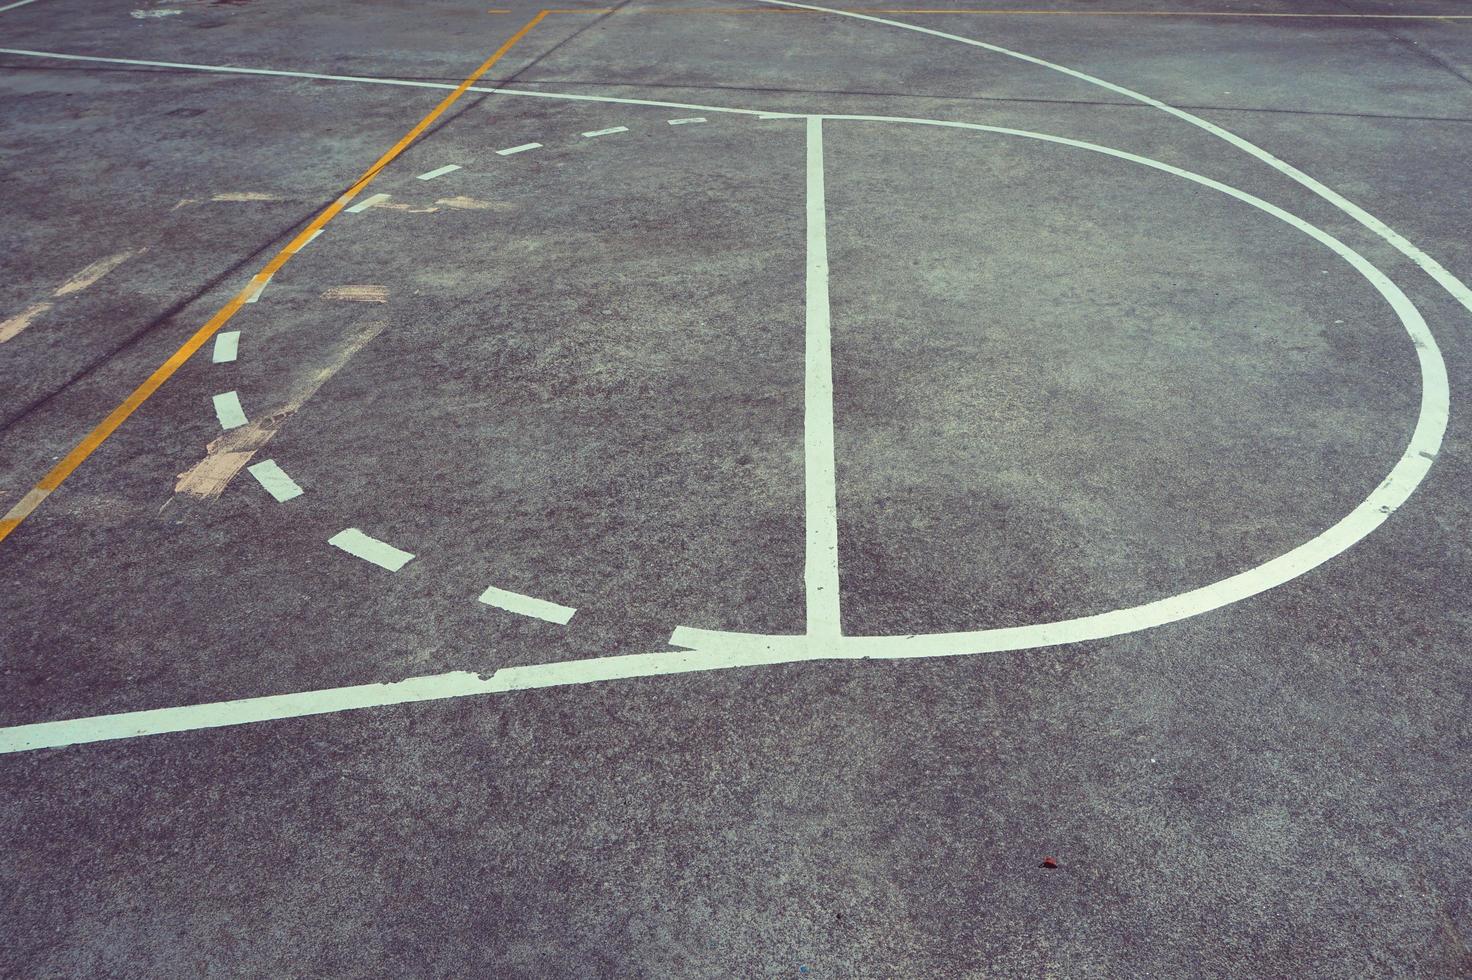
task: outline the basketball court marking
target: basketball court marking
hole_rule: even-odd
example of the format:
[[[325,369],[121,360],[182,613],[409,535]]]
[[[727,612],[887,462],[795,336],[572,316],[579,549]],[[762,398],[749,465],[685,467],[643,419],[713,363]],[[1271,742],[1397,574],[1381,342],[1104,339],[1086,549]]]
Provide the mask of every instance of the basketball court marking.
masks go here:
[[[41,478],[35,486],[0,518],[0,542],[4,541],[58,487],[127,419],[238,311],[250,297],[248,287],[230,300]],[[542,10],[511,37],[432,109],[409,132],[390,148],[341,195],[317,216],[270,260],[253,281],[267,281],[318,231],[334,218],[390,163],[410,145],[548,14]]]
[[[1326,232],[1257,197],[1204,176],[1124,151],[1053,135],[969,123],[881,116],[828,116],[825,120],[936,126],[1034,139],[1108,155],[1172,174],[1232,196],[1282,220],[1330,248],[1364,276],[1399,315],[1415,347],[1422,376],[1422,405],[1412,440],[1389,476],[1348,516],[1312,540],[1256,568],[1181,595],[1099,615],[1029,626],[907,637],[748,634],[679,627],[670,642],[685,649],[500,668],[488,679],[466,671],[432,675],[384,685],[365,685],[219,703],[221,722],[210,714],[211,705],[195,705],[0,728],[0,753],[312,714],[422,700],[670,674],[820,660],[879,659],[950,656],[1033,648],[1104,638],[1172,622],[1218,608],[1289,581],[1347,549],[1379,526],[1412,492],[1431,466],[1446,426],[1449,396],[1445,368],[1435,341],[1416,308],[1391,280],[1355,251]],[[350,527],[332,542],[384,567],[414,557]]]
[[[1403,292],[1365,259],[1332,236],[1258,198],[1205,177],[1123,151],[1051,135],[974,124],[880,116],[826,116],[830,119],[945,126],[1043,140],[1127,159],[1219,190],[1284,220],[1329,247],[1364,275],[1396,310],[1416,346],[1422,377],[1422,407],[1410,445],[1384,482],[1349,515],[1321,535],[1263,566],[1189,593],[1126,610],[1052,624],[916,638],[930,642],[901,648],[892,637],[841,638],[838,643],[814,642],[810,636],[768,637],[712,631],[677,630],[675,637],[699,644],[690,652],[639,654],[501,669],[488,681],[464,673],[412,679],[395,685],[377,685],[222,703],[228,715],[230,706],[271,702],[290,714],[317,713],[313,705],[361,700],[364,688],[400,689],[386,704],[424,698],[403,696],[403,692],[442,691],[441,697],[627,677],[814,659],[929,656],[984,652],[977,649],[944,649],[961,637],[964,646],[989,635],[987,650],[1013,649],[1102,637],[1184,618],[1260,592],[1306,572],[1363,538],[1408,498],[1435,459],[1446,424],[1448,396],[1444,362],[1423,320]],[[1472,310],[1472,291],[1382,223],[1283,161],[1198,117],[1080,72],[981,42],[898,22],[782,0],[762,1],[868,20],[971,44],[1054,69],[1154,106],[1188,121],[1251,153],[1330,201],[1413,259],[1455,297]],[[116,733],[99,737],[126,737],[148,715],[147,730],[164,731],[181,717],[196,718],[205,705],[0,729],[0,752],[96,740],[86,736],[89,724]],[[573,100],[655,105],[672,104],[591,96],[569,96]],[[526,92],[492,90],[502,94],[534,95]],[[753,112],[693,106],[699,110]],[[562,97],[554,93],[535,93],[534,97]]]

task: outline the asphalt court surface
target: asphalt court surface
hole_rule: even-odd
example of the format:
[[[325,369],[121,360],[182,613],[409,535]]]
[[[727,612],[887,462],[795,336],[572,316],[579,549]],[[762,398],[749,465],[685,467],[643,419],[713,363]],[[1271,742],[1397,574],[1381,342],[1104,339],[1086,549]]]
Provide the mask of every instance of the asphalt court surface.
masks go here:
[[[7,975],[994,976],[1459,976],[1469,959],[1466,431],[1458,409],[1468,366],[1472,12],[1456,4],[1093,6],[840,13],[689,2],[571,8],[235,3],[113,5],[37,0],[0,12],[7,246],[0,258],[0,578],[6,594],[0,665]],[[105,438],[87,435],[163,363],[167,374]],[[1089,74],[1231,131],[1226,136],[1061,68]],[[393,158],[350,197],[343,192],[387,150]]]

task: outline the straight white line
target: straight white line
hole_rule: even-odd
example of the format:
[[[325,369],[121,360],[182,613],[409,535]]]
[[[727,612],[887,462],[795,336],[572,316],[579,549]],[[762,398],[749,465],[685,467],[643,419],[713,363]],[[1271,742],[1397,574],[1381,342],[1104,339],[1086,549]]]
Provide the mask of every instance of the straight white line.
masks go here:
[[[448,164],[419,175],[418,174],[417,179],[423,181],[428,181],[444,175],[461,169],[460,165]]]
[[[375,683],[333,689],[114,714],[95,717],[17,726],[0,730],[0,754],[149,735],[217,727],[485,693],[500,689],[495,679],[485,680],[471,672],[455,672],[381,684]]]
[[[495,151],[498,155],[507,156],[541,148],[543,144],[533,142]]]
[[[564,625],[576,614],[576,609],[522,594],[489,586],[479,598],[479,602],[525,616],[532,617],[559,624]]]
[[[269,275],[255,283],[254,287],[245,301],[247,303],[256,303],[274,275]]]
[[[367,209],[390,199],[391,195],[387,193],[377,193],[345,209],[347,213],[360,213]]]
[[[233,391],[217,394],[213,396],[214,407],[217,418],[222,428],[227,430],[240,427],[246,424],[247,418],[243,410],[237,391]]]
[[[35,2],[37,0],[18,0],[0,7],[0,13],[1,13]]]
[[[303,79],[443,90],[455,90],[457,85],[449,83],[331,74],[315,72],[254,68],[82,55],[26,49],[0,48],[0,54],[66,61],[128,65],[210,73]],[[471,86],[466,91],[509,96],[640,106],[756,116],[762,114],[763,110],[620,97],[501,88],[486,86]]]
[[[807,635],[824,641],[841,637],[832,363],[822,118],[807,118],[806,192],[807,244],[806,287],[806,363],[804,435],[805,459],[806,553],[805,568]]]
[[[687,117],[667,120],[668,125],[674,126],[681,125],[705,123],[709,121],[704,117]]]
[[[610,128],[582,133],[583,138],[592,138],[620,133],[629,131],[627,126],[619,126]]]
[[[240,331],[230,331],[217,334],[212,355],[212,362],[217,364],[234,362],[238,355],[238,344],[240,335]]]
[[[302,495],[304,491],[289,475],[285,473],[272,458],[249,466],[247,469],[268,492],[279,502],[285,502]]]
[[[416,556],[370,536],[355,528],[348,528],[331,537],[328,543],[348,553],[391,571],[397,571]]]

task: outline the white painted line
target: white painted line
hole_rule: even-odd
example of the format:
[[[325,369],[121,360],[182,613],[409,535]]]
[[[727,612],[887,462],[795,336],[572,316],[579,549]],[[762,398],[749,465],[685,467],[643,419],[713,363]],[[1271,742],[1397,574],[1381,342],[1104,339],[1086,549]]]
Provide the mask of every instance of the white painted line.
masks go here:
[[[525,616],[532,617],[559,624],[564,626],[576,614],[576,609],[545,600],[489,586],[479,598],[479,602]]]
[[[534,142],[494,151],[499,155],[507,156],[541,148],[542,144]]]
[[[672,126],[694,124],[705,123],[709,121],[704,117],[688,117],[667,120],[668,124]]]
[[[788,113],[761,113],[756,117],[760,120],[789,119],[804,118],[804,115]]]
[[[247,423],[247,418],[244,412],[237,392],[232,390],[228,392],[214,395],[213,399],[215,412],[222,428],[227,430],[237,428]]]
[[[620,126],[610,128],[582,133],[583,138],[592,138],[626,132],[628,131],[628,127],[624,126]]]
[[[390,199],[391,195],[386,193],[377,193],[345,209],[347,213],[360,213],[367,209]]]
[[[264,279],[255,282],[254,287],[249,294],[245,302],[248,303],[256,303],[274,275],[267,275]]]
[[[319,228],[293,249],[293,253],[299,252],[318,238],[322,234],[325,229]]]
[[[462,169],[460,165],[448,164],[419,175],[415,178],[422,181],[428,181],[455,171]]]
[[[213,728],[348,710],[487,693],[499,688],[494,678],[486,680],[471,672],[455,672],[409,679],[393,683],[372,683],[342,688],[106,715],[97,717],[33,724],[0,729],[0,754],[148,735]]]
[[[248,470],[267,491],[279,502],[285,502],[302,495],[304,491],[290,476],[283,471],[275,461],[269,459],[247,467]]]
[[[234,362],[238,355],[239,331],[230,331],[221,333],[216,336],[212,356],[212,362],[217,364]]]
[[[370,536],[355,528],[348,528],[331,537],[328,543],[348,553],[391,571],[397,571],[416,556],[401,550]]]
[[[1292,179],[1329,202],[1386,241],[1420,267],[1467,309],[1472,312],[1472,289],[1455,277],[1437,261],[1375,217],[1314,178],[1247,140],[1198,116],[1141,93],[1074,69],[1000,46],[910,23],[788,0],[758,0],[763,3],[782,7],[806,9],[862,20],[958,42],[1049,69],[1153,107],[1214,135]]]
[[[806,128],[806,216],[807,222],[805,396],[804,428],[806,540],[805,572],[807,635],[828,640],[841,636],[838,558],[838,535],[835,464],[833,389],[822,118],[808,117]]]
[[[7,11],[35,2],[37,0],[15,0],[15,1],[0,7],[0,14]]]
[[[403,79],[331,74],[301,71],[171,62],[73,54],[25,49],[0,48],[0,54],[68,61],[129,65],[222,74],[305,79],[439,90],[455,90],[457,84]],[[488,86],[471,86],[464,91],[478,92],[505,96],[589,102],[603,104],[629,105],[758,116],[763,110],[607,96],[500,88]]]

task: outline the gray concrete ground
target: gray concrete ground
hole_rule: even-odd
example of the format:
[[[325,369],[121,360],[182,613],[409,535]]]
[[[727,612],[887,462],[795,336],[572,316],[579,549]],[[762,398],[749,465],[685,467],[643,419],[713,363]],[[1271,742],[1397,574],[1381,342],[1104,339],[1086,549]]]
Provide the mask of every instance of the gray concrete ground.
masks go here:
[[[660,1],[550,13],[492,67],[481,86],[797,114],[784,118],[468,91],[356,198],[389,193],[388,205],[336,216],[222,330],[241,332],[237,360],[213,364],[208,341],[0,544],[0,746],[0,936],[3,976],[824,977],[1472,977],[1469,437],[1472,313],[1389,243],[1328,201],[1217,137],[1117,92],[971,45],[836,15]],[[27,750],[17,726],[514,667],[666,651],[677,625],[783,636],[808,631],[810,341],[809,113],[920,117],[1043,132],[1136,153],[1254,194],[1343,240],[1406,292],[1435,335],[1450,378],[1451,421],[1425,481],[1378,529],[1338,556],[1263,593],[1187,619],[1102,639],[935,659],[817,659],[440,699]],[[1374,284],[1299,229],[1218,190],[1115,156],[993,132],[834,119],[823,121],[841,618],[845,636],[907,637],[1054,622],[1138,606],[1256,570],[1355,512],[1405,454],[1424,401],[1418,349]],[[12,510],[42,477],[443,96],[446,90],[0,54],[4,226],[0,268],[0,510]],[[1454,3],[1108,2],[1014,12],[901,13],[893,19],[1003,45],[1184,107],[1303,169],[1472,282],[1472,8]],[[529,6],[40,0],[0,12],[0,48],[457,84],[539,11]],[[392,573],[326,543],[352,526],[417,556]],[[476,602],[490,584],[578,609],[561,625]],[[306,492],[278,503],[230,452],[276,461]],[[211,396],[235,390],[250,424],[223,435]]]

